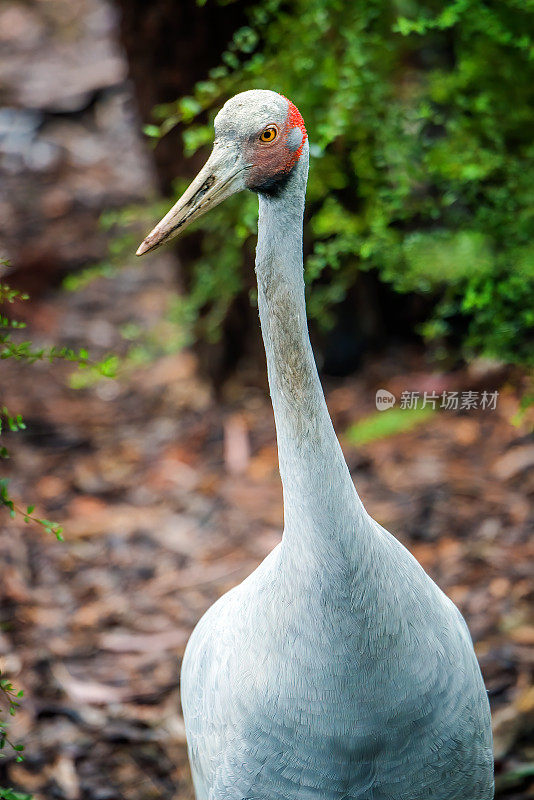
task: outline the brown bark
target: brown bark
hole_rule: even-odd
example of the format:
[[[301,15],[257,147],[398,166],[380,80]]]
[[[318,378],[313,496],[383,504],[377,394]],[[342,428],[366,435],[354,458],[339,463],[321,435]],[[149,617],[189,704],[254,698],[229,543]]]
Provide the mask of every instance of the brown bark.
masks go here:
[[[245,12],[246,2],[239,0],[224,6],[212,0],[201,7],[193,0],[116,0],[121,13],[121,35],[128,59],[130,75],[134,85],[141,117],[149,122],[154,105],[173,101],[185,94],[189,94],[197,81],[206,78],[209,70],[220,64],[221,56],[236,29],[246,21]],[[177,128],[161,141],[155,151],[155,161],[162,191],[169,192],[172,180],[177,174],[182,175],[193,170],[190,162],[184,163],[180,137],[181,130]]]
[[[126,53],[142,119],[149,122],[154,105],[173,101],[191,92],[196,82],[207,77],[210,69],[221,64],[221,56],[236,30],[246,22],[246,0],[221,5],[213,0],[200,7],[195,0],[117,0],[122,13],[121,34]],[[259,335],[256,317],[251,311],[246,295],[235,300],[222,326],[220,341],[214,346],[199,341],[196,347],[204,373],[208,375],[215,388],[219,389],[242,357],[246,348],[251,352],[259,352]],[[205,153],[199,153],[192,159],[184,159],[181,141],[182,126],[178,126],[161,140],[153,153],[161,192],[170,194],[173,179],[177,176],[194,176],[205,158]],[[198,257],[199,236],[191,236],[179,243],[183,285],[187,288],[190,279],[188,265]]]

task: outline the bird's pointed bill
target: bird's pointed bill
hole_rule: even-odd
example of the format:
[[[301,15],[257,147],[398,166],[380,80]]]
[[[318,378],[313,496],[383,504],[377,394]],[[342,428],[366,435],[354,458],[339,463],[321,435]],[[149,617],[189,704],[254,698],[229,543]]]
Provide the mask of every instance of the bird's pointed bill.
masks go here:
[[[216,144],[206,164],[182,196],[139,246],[136,255],[141,256],[151,251],[180,234],[188,225],[229,196],[245,188],[245,173],[250,167],[245,164],[237,150],[226,144]]]

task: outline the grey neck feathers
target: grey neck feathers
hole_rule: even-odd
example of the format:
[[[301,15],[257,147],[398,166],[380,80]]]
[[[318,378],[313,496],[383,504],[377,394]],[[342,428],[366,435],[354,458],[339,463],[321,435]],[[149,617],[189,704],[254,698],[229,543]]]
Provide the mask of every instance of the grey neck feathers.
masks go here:
[[[345,564],[354,554],[356,528],[368,528],[367,516],[356,493],[329,415],[314,359],[307,326],[302,249],[302,226],[308,166],[307,145],[287,184],[278,196],[260,195],[258,241],[256,256],[259,313],[267,360],[268,377],[276,426],[280,472],[283,486],[285,527],[282,549],[298,558],[305,552],[315,554],[322,562],[325,556]]]

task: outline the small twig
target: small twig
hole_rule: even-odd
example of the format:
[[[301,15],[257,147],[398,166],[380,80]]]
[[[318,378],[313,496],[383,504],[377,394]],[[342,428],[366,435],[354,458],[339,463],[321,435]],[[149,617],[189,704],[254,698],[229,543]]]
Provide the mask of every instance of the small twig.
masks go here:
[[[3,506],[8,509],[11,518],[15,518],[17,514],[23,518],[25,523],[33,522],[42,526],[48,533],[52,533],[58,541],[63,541],[63,527],[56,522],[43,518],[39,518],[33,515],[34,505],[28,505],[25,511],[17,505],[9,495],[8,490],[8,479],[4,478],[0,480],[0,507]]]
[[[20,707],[19,699],[23,697],[23,690],[16,691],[9,679],[3,677],[0,671],[0,689],[7,701],[9,708],[9,715],[14,717],[18,708]],[[14,744],[7,734],[6,724],[0,720],[0,751],[3,749],[6,743],[11,747],[13,751],[17,753],[17,762],[23,761],[22,751],[24,750],[24,746],[20,744]],[[0,753],[0,758],[4,756]]]

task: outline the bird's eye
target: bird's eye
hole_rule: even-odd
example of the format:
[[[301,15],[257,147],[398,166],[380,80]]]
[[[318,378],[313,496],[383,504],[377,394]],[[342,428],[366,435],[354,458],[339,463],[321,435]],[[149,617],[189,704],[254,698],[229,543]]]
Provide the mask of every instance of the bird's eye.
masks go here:
[[[260,135],[260,141],[264,143],[270,143],[275,140],[278,134],[278,129],[273,125],[266,127]]]

